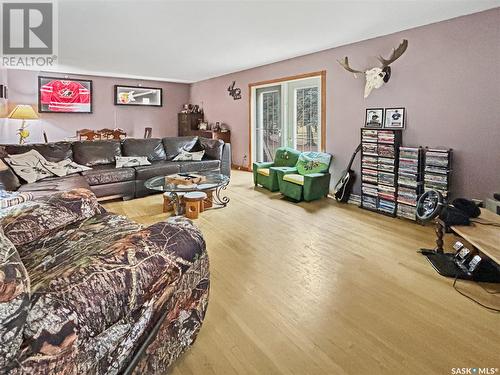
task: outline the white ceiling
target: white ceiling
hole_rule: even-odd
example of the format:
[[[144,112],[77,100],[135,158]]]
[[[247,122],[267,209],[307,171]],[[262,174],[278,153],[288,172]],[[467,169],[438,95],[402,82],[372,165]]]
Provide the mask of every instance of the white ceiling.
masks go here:
[[[347,1],[160,1],[107,1],[59,0],[59,65],[57,70],[70,73],[104,75],[183,82],[193,82],[289,58],[415,27],[500,6],[500,0],[453,0]]]

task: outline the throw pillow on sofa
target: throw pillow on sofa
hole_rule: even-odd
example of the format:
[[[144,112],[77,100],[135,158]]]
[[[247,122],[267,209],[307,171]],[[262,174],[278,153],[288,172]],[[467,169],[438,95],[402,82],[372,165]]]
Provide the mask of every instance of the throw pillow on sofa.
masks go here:
[[[304,175],[315,173],[327,173],[330,163],[331,155],[326,153],[316,152],[310,152],[305,152],[301,153],[298,159],[296,166],[299,174]]]
[[[60,177],[89,170],[93,169],[92,168],[82,165],[76,163],[69,159],[67,159],[57,162],[53,162],[47,161],[43,163],[44,167],[57,176]]]
[[[148,160],[148,156],[117,156],[116,159],[116,168],[134,167],[137,166],[151,165],[151,164]]]
[[[47,161],[37,150],[31,150],[22,154],[9,155],[5,160],[12,168],[16,174],[27,182],[32,183],[48,177],[55,176],[61,177],[70,174],[85,171],[91,169],[91,168],[76,163],[69,159],[67,159],[57,162],[53,162]]]
[[[205,153],[205,151],[192,152],[184,151],[186,150],[181,150],[181,152],[172,160],[175,161],[201,161]]]
[[[10,166],[16,174],[28,183],[32,183],[48,177],[54,176],[55,175],[44,166],[44,162],[48,162],[40,153],[35,150],[31,150],[22,154],[10,155],[4,159]]]

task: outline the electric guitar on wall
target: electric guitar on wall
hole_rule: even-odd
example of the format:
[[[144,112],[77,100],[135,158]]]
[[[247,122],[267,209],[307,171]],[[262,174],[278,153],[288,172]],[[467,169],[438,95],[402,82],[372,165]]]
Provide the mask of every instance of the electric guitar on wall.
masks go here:
[[[345,203],[348,201],[351,194],[353,185],[356,177],[355,172],[351,168],[356,155],[361,149],[361,144],[359,144],[353,154],[347,167],[347,169],[342,172],[341,177],[335,186],[335,192],[334,194],[336,201]]]

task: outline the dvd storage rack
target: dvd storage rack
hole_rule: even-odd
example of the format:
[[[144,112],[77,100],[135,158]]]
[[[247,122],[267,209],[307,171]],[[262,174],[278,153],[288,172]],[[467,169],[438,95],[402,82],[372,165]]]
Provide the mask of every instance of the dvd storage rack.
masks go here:
[[[416,206],[419,198],[423,191],[423,151],[422,147],[400,147],[399,152],[397,204],[397,216],[400,217],[412,220],[416,220]]]
[[[365,209],[377,212],[394,217],[396,213],[397,181],[399,148],[402,141],[402,132],[398,130],[381,129],[361,128],[362,155],[361,166],[362,187],[361,196],[361,207]]]
[[[425,148],[424,189],[425,191],[432,190],[436,190],[440,192],[446,200],[448,200],[450,189],[450,179],[451,169],[452,149]]]

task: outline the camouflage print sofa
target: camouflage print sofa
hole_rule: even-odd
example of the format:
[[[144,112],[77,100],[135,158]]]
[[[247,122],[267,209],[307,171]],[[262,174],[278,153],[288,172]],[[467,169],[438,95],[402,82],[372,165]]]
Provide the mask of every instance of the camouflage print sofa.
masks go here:
[[[17,374],[115,374],[120,373],[163,374],[176,358],[193,343],[202,323],[208,303],[209,281],[208,261],[204,241],[200,231],[185,219],[160,223],[144,228],[124,217],[106,212],[98,203],[93,193],[85,189],[77,189],[26,202],[0,211],[0,373]]]

